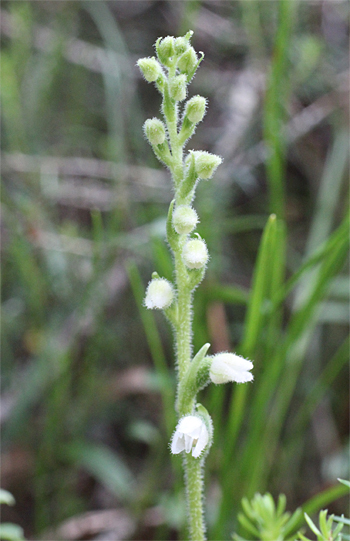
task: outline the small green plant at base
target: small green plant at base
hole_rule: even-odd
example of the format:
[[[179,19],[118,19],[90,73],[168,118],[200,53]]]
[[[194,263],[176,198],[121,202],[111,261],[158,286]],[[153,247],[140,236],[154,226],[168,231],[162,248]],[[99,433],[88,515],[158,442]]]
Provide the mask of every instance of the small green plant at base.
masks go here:
[[[252,362],[232,353],[220,353],[214,356],[206,356],[211,344],[205,344],[193,357],[192,350],[192,302],[193,292],[203,279],[209,258],[209,254],[205,241],[194,230],[199,220],[198,216],[192,205],[199,180],[210,180],[222,161],[220,157],[205,151],[189,151],[185,156],[185,145],[205,115],[207,100],[201,96],[194,96],[187,101],[180,112],[180,105],[187,97],[187,87],[203,58],[203,53],[198,57],[190,42],[193,32],[189,31],[185,36],[175,38],[171,36],[158,39],[155,45],[157,57],[142,58],[137,63],[147,82],[153,82],[162,96],[162,111],[164,122],[157,118],[147,119],[144,125],[144,132],[157,158],[169,168],[173,180],[175,196],[169,207],[167,222],[167,240],[173,255],[175,270],[175,281],[174,285],[154,272],[147,288],[144,304],[148,309],[162,309],[173,327],[175,337],[178,379],[176,409],[179,420],[174,432],[170,446],[172,454],[183,453],[190,536],[193,541],[203,541],[205,537],[205,525],[203,513],[203,475],[204,461],[213,440],[213,424],[209,414],[202,404],[197,403],[197,393],[211,382],[218,384],[229,382],[245,383],[254,379],[251,373]]]
[[[277,507],[270,493],[262,495],[257,493],[250,502],[247,498],[242,498],[242,505],[244,513],[238,513],[238,519],[241,525],[251,534],[260,541],[295,541],[295,535],[290,536],[294,526],[300,519],[302,510],[298,508],[293,514],[285,511],[286,507],[286,496],[280,493],[277,505]],[[234,541],[249,541],[236,534],[233,534]]]
[[[304,512],[305,519],[312,532],[316,534],[317,541],[342,541],[343,537],[340,533],[343,528],[344,524],[340,522],[333,530],[334,515],[330,515],[327,519],[328,510],[322,510],[319,514],[319,530],[317,527],[308,515]],[[299,536],[298,539],[302,541],[312,541],[299,532]]]

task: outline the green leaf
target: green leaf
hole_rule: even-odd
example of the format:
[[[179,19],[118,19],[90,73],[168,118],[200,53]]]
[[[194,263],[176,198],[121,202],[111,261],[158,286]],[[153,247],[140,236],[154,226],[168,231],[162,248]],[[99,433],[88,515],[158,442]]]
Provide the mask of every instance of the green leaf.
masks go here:
[[[350,481],[338,478],[337,480],[341,483],[346,486],[350,489]]]
[[[194,400],[199,389],[197,383],[197,378],[198,372],[203,361],[210,346],[207,342],[197,353],[191,362],[180,383],[179,383],[177,403],[177,410],[181,416],[192,411]]]
[[[246,530],[254,535],[258,538],[259,538],[260,534],[258,529],[250,522],[246,516],[241,513],[238,514],[238,519],[239,521]]]
[[[270,274],[265,271],[269,268],[273,261],[275,243],[277,228],[277,222],[276,217],[273,213],[269,218],[263,233],[255,267],[251,292],[246,315],[244,327],[245,331],[243,341],[241,345],[241,350],[243,354],[249,356],[255,349],[262,327],[264,315],[263,304],[266,297],[269,285]]]
[[[124,501],[133,501],[135,494],[135,489],[136,485],[135,480],[130,470],[123,460],[114,452],[107,447],[101,444],[97,445],[90,442],[72,444],[67,447],[66,451],[71,460],[82,467],[104,486]]]
[[[332,519],[332,515],[327,521],[327,510],[321,510],[319,514],[319,524],[322,535],[326,538],[329,537],[327,536],[331,533]]]
[[[310,528],[313,532],[314,533],[318,536],[319,535],[321,535],[321,533],[311,519],[307,514],[308,513],[304,513],[304,515],[305,519],[308,524]]]
[[[343,496],[348,494],[348,487],[341,485],[337,484],[320,492],[313,497],[305,503],[302,507],[303,511],[309,513],[307,514],[312,514],[318,511],[324,507],[330,504],[339,498]]]
[[[288,69],[290,42],[297,4],[296,0],[282,0],[278,3],[279,13],[279,23],[274,42],[274,50],[271,69],[267,84],[264,112],[264,140],[267,150],[266,166],[270,200],[270,211],[277,214],[278,218],[283,218],[285,213],[285,159],[287,144],[285,133],[286,117],[290,86],[290,79]]]

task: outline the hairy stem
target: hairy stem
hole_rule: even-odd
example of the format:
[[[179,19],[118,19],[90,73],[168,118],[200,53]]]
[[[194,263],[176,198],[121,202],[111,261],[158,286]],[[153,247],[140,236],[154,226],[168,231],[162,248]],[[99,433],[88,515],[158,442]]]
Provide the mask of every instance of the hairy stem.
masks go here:
[[[186,454],[185,461],[185,471],[186,489],[189,518],[189,527],[191,540],[196,541],[205,541],[206,538],[205,533],[205,528],[203,516],[203,512],[202,497],[203,493],[202,460],[193,458],[190,454]]]
[[[175,326],[175,332],[179,379],[179,385],[191,361],[192,347],[192,292],[189,284],[188,273],[182,258],[182,250],[188,235],[182,235],[174,251],[176,280],[178,303],[178,320]],[[202,499],[203,490],[202,469],[202,460],[193,458],[191,454],[187,454],[184,463],[187,501],[190,527],[190,538],[194,541],[205,541],[205,536]],[[183,180],[183,146],[179,141],[177,129],[177,110],[169,96],[168,89],[165,90],[163,108],[168,130],[173,161],[172,162],[171,170],[175,186],[177,199],[180,184]],[[193,401],[189,401],[178,413],[180,417],[193,413]]]
[[[182,248],[186,237],[184,236],[178,247],[177,253],[175,253],[175,257],[176,279],[178,295],[178,315],[179,313],[178,323],[176,327],[176,340],[179,376],[179,380],[180,382],[185,373],[191,360],[192,340],[192,323],[191,319],[192,303],[192,298],[191,291],[187,283],[187,271],[181,257]],[[190,412],[178,412],[183,415]]]
[[[181,257],[181,253],[183,242],[180,242],[175,256],[176,278],[178,293],[179,320],[175,328],[179,375],[179,386],[191,361],[192,339],[192,323],[191,319],[192,305],[192,297],[191,290],[188,284],[187,272]],[[204,524],[202,499],[203,491],[202,464],[203,460],[193,458],[191,454],[187,452],[184,463],[187,503],[189,516],[190,534],[191,541],[205,541],[205,529]],[[180,417],[193,413],[193,400],[183,404],[178,413]]]

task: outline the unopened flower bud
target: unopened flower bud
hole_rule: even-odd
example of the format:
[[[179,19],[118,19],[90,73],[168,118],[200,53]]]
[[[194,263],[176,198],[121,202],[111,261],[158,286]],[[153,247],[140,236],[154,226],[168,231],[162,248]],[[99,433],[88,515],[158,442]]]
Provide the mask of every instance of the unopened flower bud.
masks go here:
[[[137,65],[138,65],[143,75],[148,82],[153,82],[157,80],[162,73],[162,69],[160,65],[157,60],[153,57],[149,57],[145,58],[142,58],[137,61]]]
[[[169,67],[172,63],[172,58],[175,52],[174,44],[175,40],[173,36],[168,36],[164,38],[156,45],[158,58],[164,65]]]
[[[249,372],[253,368],[253,364],[251,361],[247,360],[242,357],[235,354],[225,352],[227,353],[219,353],[212,358],[212,363],[210,367],[210,378],[214,383],[219,384],[230,382],[245,383],[253,380],[253,375]]]
[[[189,43],[188,39],[185,38],[187,37],[180,37],[176,38],[174,43],[175,49],[175,53],[178,55],[182,55],[189,47]]]
[[[195,151],[195,166],[196,172],[200,178],[204,179],[208,179],[212,177],[214,173],[217,168],[222,162],[222,157],[209,153],[205,151]]]
[[[183,101],[186,97],[187,89],[186,80],[187,82],[186,76],[182,74],[183,75],[180,75],[176,76],[169,81],[169,89],[171,98],[172,98],[176,101]]]
[[[203,97],[198,95],[191,98],[186,104],[185,110],[185,114],[192,123],[199,123],[203,118],[205,114],[206,104],[206,99]]]
[[[163,143],[165,139],[165,127],[162,121],[155,117],[147,120],[144,124],[144,132],[149,142],[153,145],[159,145]]]
[[[209,258],[208,251],[205,242],[201,239],[192,239],[187,241],[184,247],[182,254],[184,262],[187,267],[191,269],[199,269],[205,266]]]
[[[173,224],[175,231],[179,234],[187,234],[191,233],[196,226],[198,222],[198,217],[196,211],[192,207],[183,205],[185,206],[178,206],[173,213],[173,219],[172,217]]]
[[[179,59],[177,64],[178,68],[182,73],[191,74],[195,71],[197,64],[198,60],[197,56],[193,47],[189,47]]]
[[[144,303],[147,308],[152,309],[165,309],[169,307],[172,303],[174,299],[174,293],[173,288],[170,282],[163,278],[158,278],[156,279],[152,279],[147,288],[145,299]]]

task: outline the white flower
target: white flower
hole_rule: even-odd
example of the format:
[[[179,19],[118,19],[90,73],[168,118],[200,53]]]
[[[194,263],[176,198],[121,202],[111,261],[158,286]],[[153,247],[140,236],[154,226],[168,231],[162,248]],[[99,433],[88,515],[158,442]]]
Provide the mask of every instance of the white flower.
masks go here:
[[[209,258],[207,247],[205,243],[202,239],[192,239],[187,241],[184,247],[182,255],[185,264],[188,268],[193,269],[199,269],[205,266]]]
[[[194,458],[198,458],[209,442],[209,434],[206,426],[203,420],[199,416],[191,415],[187,415],[180,420],[176,428],[176,430],[173,436],[171,446],[171,451],[173,454],[177,454],[185,450],[186,454],[192,451],[192,455]]]
[[[150,309],[163,309],[167,308],[172,304],[174,297],[174,293],[173,288],[170,282],[163,278],[152,279],[147,288],[145,299],[145,306]]]
[[[214,383],[219,384],[230,382],[245,383],[253,380],[253,375],[248,371],[253,368],[253,364],[251,361],[247,360],[242,357],[232,353],[219,353],[213,357],[212,363],[210,369],[210,378]]]

